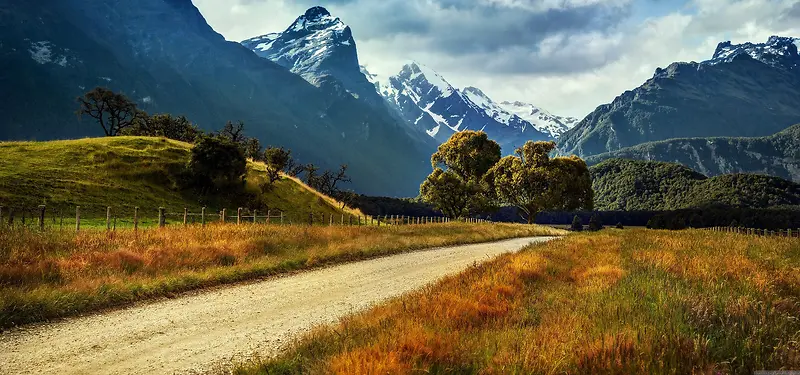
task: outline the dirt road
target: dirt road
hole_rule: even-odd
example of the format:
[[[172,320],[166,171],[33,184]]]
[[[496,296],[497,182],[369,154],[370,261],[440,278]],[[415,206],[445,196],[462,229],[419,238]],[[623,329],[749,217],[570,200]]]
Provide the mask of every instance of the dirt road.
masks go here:
[[[292,337],[316,325],[334,322],[346,314],[366,308],[388,298],[394,297],[464,269],[475,262],[485,261],[499,254],[517,250],[532,242],[547,241],[543,237],[507,240],[493,243],[433,249],[337,266],[259,282],[213,290],[175,299],[156,302],[126,309],[49,324],[37,325],[0,334],[0,373],[19,374],[164,374],[200,372],[247,358],[256,353],[269,355],[281,349]]]

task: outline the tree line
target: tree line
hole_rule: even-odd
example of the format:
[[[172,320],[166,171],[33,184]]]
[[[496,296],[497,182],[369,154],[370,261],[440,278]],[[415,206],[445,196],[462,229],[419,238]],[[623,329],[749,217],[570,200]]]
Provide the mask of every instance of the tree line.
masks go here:
[[[283,147],[263,147],[257,138],[246,136],[245,125],[242,121],[234,122],[228,121],[220,130],[206,133],[184,116],[173,116],[169,114],[150,115],[137,107],[136,103],[124,95],[102,87],[98,87],[77,98],[79,105],[78,116],[87,116],[95,120],[107,136],[138,136],[163,137],[192,144],[191,156],[183,180],[185,184],[198,189],[205,193],[215,193],[244,186],[247,170],[247,159],[263,162],[266,166],[266,183],[261,189],[269,189],[284,175],[299,177],[310,187],[344,202],[350,201],[354,194],[341,188],[342,184],[352,182],[347,174],[348,166],[343,163],[337,171],[322,170],[313,163],[303,164],[296,161],[289,150]]]
[[[489,139],[485,132],[463,131],[454,134],[449,140],[441,145],[431,158],[433,171],[420,186],[420,199],[434,206],[448,217],[456,218],[496,211],[501,207],[515,207],[522,218],[529,223],[533,223],[538,213],[547,210],[561,210],[592,209],[594,195],[589,170],[585,162],[576,156],[551,158],[550,154],[555,148],[555,142],[537,142],[529,141],[512,155],[502,158],[499,143]]]

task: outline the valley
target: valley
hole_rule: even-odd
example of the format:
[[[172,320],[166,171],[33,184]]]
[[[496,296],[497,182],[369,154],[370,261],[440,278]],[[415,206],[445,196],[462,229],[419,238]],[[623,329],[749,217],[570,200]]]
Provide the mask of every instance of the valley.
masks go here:
[[[74,373],[145,374],[587,374],[739,374],[800,370],[800,40],[798,4],[769,0],[671,3],[667,2],[372,1],[358,0],[328,2],[180,0],[45,0],[34,2],[0,0],[0,239],[0,374]]]

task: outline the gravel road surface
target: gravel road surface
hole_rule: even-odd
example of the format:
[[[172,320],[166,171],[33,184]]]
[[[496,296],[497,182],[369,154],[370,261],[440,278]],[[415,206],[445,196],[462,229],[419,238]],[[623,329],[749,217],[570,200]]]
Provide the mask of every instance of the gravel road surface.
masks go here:
[[[178,374],[203,372],[249,358],[256,353],[265,356],[278,352],[295,336],[317,325],[335,322],[341,317],[433,282],[446,275],[459,272],[475,262],[485,261],[503,253],[516,251],[533,242],[548,241],[548,237],[514,239],[491,243],[438,248],[336,266],[267,280],[204,291],[178,298],[143,304],[124,309],[47,324],[34,325],[0,334],[0,374]]]

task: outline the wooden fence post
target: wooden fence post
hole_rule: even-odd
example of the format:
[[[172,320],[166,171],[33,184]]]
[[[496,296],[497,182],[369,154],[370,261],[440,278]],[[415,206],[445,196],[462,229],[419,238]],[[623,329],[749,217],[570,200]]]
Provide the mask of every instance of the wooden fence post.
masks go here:
[[[161,228],[165,227],[166,224],[165,209],[164,207],[159,207],[159,220],[158,218],[159,223],[159,227]]]
[[[343,225],[344,225],[344,215],[342,212],[341,216],[340,220],[341,220],[340,224]]]
[[[206,224],[206,209],[208,209],[204,206],[205,207],[201,207],[201,226],[203,226],[203,228]]]
[[[256,224],[257,222],[257,211],[255,208],[253,211],[253,224]]]
[[[39,208],[39,223],[38,221],[40,231],[44,231],[45,219],[45,214],[46,206],[44,205],[40,205]]]
[[[268,209],[267,214],[266,224],[271,224],[271,210]]]
[[[79,232],[80,230],[80,206],[76,206],[76,232]]]
[[[107,230],[111,230],[111,207],[107,207],[106,225],[107,229]]]
[[[221,222],[224,224],[226,222],[227,210],[226,208],[223,208],[221,212],[222,212]]]
[[[284,221],[284,214],[282,210],[280,213],[280,224],[283,225]]]
[[[134,207],[134,216],[133,220],[134,224],[134,231],[138,231],[138,226],[139,222],[138,217],[139,211],[139,207]]]
[[[241,223],[242,208],[240,206],[237,210],[237,225],[240,225]]]

